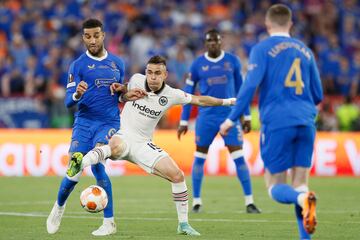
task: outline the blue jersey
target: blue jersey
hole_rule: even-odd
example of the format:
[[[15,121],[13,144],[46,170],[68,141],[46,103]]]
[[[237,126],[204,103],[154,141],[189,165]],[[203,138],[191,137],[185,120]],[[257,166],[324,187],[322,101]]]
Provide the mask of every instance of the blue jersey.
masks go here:
[[[112,54],[108,53],[102,58],[98,58],[91,56],[87,51],[71,64],[69,71],[68,84],[67,83],[65,103],[68,108],[78,103],[78,111],[75,115],[75,123],[77,123],[78,119],[84,118],[88,120],[101,121],[120,121],[118,102],[118,94],[111,95],[109,86],[113,83],[117,82],[122,83],[124,78],[124,74],[125,70],[123,61],[118,57]],[[79,101],[74,101],[73,95],[76,91],[76,87],[80,81],[85,81],[88,85],[88,89],[80,99]]]
[[[221,55],[215,59],[209,57],[206,53],[195,60],[191,66],[189,77],[186,81],[186,85],[184,91],[191,94],[194,94],[196,86],[199,86],[200,95],[206,95],[221,98],[230,98],[235,97],[243,81],[241,74],[241,65],[239,59],[234,55],[222,51]],[[219,107],[199,107],[199,115],[205,116],[203,115],[224,119],[231,111],[231,106],[221,106]],[[186,121],[190,118],[191,105],[189,104],[183,107],[181,119]]]
[[[270,37],[254,46],[251,52],[249,61],[247,77],[237,96],[237,102],[235,107],[229,116],[230,120],[235,121],[245,110],[252,98],[255,92],[257,87],[259,87],[259,103],[260,119],[262,124],[262,128],[270,130],[299,125],[313,126],[317,112],[316,105],[321,102],[323,95],[319,74],[312,51],[300,41],[284,34],[278,34]]]

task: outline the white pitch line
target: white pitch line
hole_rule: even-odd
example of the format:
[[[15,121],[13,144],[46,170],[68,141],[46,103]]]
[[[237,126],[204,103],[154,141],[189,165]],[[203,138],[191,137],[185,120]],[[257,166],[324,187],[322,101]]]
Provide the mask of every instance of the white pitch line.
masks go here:
[[[52,204],[55,202],[47,201],[21,201],[19,202],[0,202],[0,206],[13,206],[30,205],[45,205]]]
[[[223,218],[215,219],[210,219],[192,218],[191,222],[192,221],[201,222],[235,222],[258,223],[295,223],[295,221],[283,220],[277,220],[255,219],[221,219]],[[48,214],[36,212],[32,213],[14,212],[0,212],[0,216],[6,216],[29,217],[37,217],[44,218],[48,216]],[[146,221],[175,221],[177,218],[152,218],[130,217],[116,217],[114,218],[119,220]],[[90,215],[74,216],[64,215],[64,218],[83,219],[101,219],[103,216],[88,216]],[[360,224],[360,221],[348,221],[342,223],[351,224]],[[338,222],[321,221],[321,223],[328,224],[338,224]]]
[[[50,205],[52,206],[54,202],[52,201],[21,201],[19,202],[0,202],[0,206],[11,206],[42,205]],[[355,211],[347,210],[317,210],[317,214],[359,214],[360,210]],[[210,211],[205,211],[202,213],[207,214],[231,214],[229,213],[241,214],[245,213],[245,211],[237,210],[229,212],[223,211],[212,211],[208,210]],[[292,211],[282,210],[279,210],[275,211],[263,211],[264,214],[272,214],[276,213],[285,214],[293,214],[293,212]],[[160,210],[156,211],[141,211],[141,214],[164,214],[169,212],[167,211]],[[128,211],[125,213],[132,214],[139,214],[139,212],[137,211]],[[84,212],[73,212],[71,213],[77,214],[81,214]]]

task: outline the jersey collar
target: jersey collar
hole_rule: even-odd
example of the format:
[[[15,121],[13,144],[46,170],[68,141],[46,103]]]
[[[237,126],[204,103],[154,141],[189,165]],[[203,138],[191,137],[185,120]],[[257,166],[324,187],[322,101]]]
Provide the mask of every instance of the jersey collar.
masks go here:
[[[222,50],[220,55],[216,58],[213,58],[209,57],[208,52],[205,52],[204,57],[209,61],[215,63],[221,60],[222,60],[223,56],[224,58],[225,52]]]
[[[271,37],[275,36],[286,37],[290,37],[290,34],[286,32],[277,32],[270,34]]]
[[[164,89],[166,85],[164,81],[160,89],[152,93],[157,94],[158,94]],[[145,82],[145,88],[147,92],[152,92],[152,91],[148,85],[146,79]]]
[[[105,53],[106,54],[102,57],[98,57],[92,56],[88,50],[86,51],[86,55],[90,58],[97,61],[101,61],[107,58],[108,57],[108,53],[106,49],[104,49]]]

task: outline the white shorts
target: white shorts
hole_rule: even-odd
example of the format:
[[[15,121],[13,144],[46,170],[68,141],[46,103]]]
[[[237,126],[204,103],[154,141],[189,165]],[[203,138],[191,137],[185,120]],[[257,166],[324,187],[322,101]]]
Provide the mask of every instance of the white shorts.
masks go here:
[[[125,142],[126,146],[125,150],[119,159],[127,160],[136,164],[149,173],[153,173],[154,167],[157,162],[162,158],[169,157],[168,153],[160,148],[150,141],[145,141],[141,142],[135,141],[122,133],[118,131],[114,136],[121,138]]]

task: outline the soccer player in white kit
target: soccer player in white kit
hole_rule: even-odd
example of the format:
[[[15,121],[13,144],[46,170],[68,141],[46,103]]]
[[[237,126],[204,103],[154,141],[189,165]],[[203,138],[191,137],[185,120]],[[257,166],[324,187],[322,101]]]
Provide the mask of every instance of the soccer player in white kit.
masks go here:
[[[145,89],[148,95],[141,99],[126,103],[121,115],[121,125],[120,129],[111,139],[108,145],[97,147],[92,150],[82,158],[81,153],[79,153],[80,157],[73,159],[80,159],[76,163],[69,165],[73,167],[69,171],[72,175],[81,174],[81,169],[109,158],[114,160],[125,159],[138,165],[147,172],[171,181],[173,199],[176,206],[179,222],[177,232],[181,234],[197,236],[201,234],[191,227],[188,222],[188,193],[183,172],[169,154],[152,142],[153,134],[156,126],[163,115],[171,106],[181,104],[183,105],[188,103],[201,106],[212,106],[233,105],[236,100],[232,98],[226,99],[220,99],[208,96],[197,96],[186,93],[182,90],[173,88],[167,85],[165,81],[168,75],[166,68],[166,60],[160,56],[153,56],[148,62],[146,70],[146,75],[136,74],[132,76],[127,87],[129,91],[134,88]],[[111,87],[112,90],[116,91],[118,84],[114,83]]]

